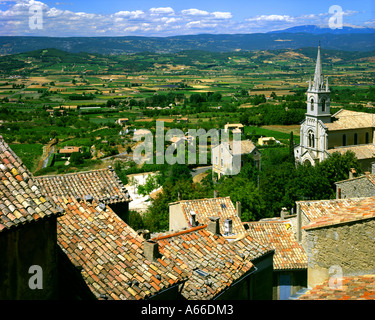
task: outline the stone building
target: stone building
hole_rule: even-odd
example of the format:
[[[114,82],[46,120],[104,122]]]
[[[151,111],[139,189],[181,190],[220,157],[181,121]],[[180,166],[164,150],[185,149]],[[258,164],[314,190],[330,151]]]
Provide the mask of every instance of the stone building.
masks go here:
[[[233,174],[238,174],[245,163],[245,161],[249,161],[249,156],[251,156],[254,162],[255,166],[259,169],[261,169],[261,154],[252,141],[248,140],[243,140],[245,141],[240,141],[240,151],[235,150],[235,145],[233,141],[227,142],[223,142],[219,144],[212,148],[212,153],[211,157],[213,174],[217,175],[219,179],[224,175]]]
[[[374,252],[375,240],[373,236],[375,233],[375,197],[366,197],[368,198],[333,200],[309,202],[300,202],[298,211],[299,213],[299,220],[302,221],[302,215],[309,216],[308,222],[299,223],[303,236],[297,234],[297,239],[301,241],[305,248],[308,256],[308,286],[312,288],[333,276],[345,277],[372,274],[375,274],[375,265],[374,267],[375,256]]]
[[[365,197],[370,197],[375,196],[375,174],[367,172],[365,174],[357,177],[350,177],[349,179],[341,181],[335,183],[336,185],[336,199],[354,198]]]
[[[309,86],[307,92],[307,111],[305,119],[301,124],[300,135],[300,145],[296,146],[294,151],[296,162],[301,163],[309,162],[313,165],[326,159],[333,153],[336,152],[343,154],[349,151],[354,152],[363,170],[368,172],[374,159],[375,148],[374,141],[375,118],[373,114],[350,111],[342,109],[333,115],[330,112],[330,92],[328,83],[328,79],[324,79],[322,72],[320,48],[319,45],[314,77],[313,82],[309,81]]]
[[[29,299],[57,299],[59,294],[57,239],[56,219],[64,212],[45,197],[38,184],[17,155],[11,149],[0,135],[0,272],[0,300]]]

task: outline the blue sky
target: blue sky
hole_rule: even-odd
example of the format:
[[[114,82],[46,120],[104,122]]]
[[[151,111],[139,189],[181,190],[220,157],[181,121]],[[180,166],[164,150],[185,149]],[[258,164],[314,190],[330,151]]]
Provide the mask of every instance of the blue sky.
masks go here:
[[[207,33],[243,33],[266,32],[301,25],[312,24],[326,27],[332,15],[329,11],[330,6],[337,5],[342,8],[344,25],[357,26],[375,27],[375,0],[342,0],[332,1],[326,0],[300,1],[264,0],[260,1],[242,0],[191,0],[187,1],[177,0],[135,0],[131,1],[101,0],[62,0],[58,1],[52,0],[37,1],[33,0],[0,0],[0,35],[68,36],[164,36]]]

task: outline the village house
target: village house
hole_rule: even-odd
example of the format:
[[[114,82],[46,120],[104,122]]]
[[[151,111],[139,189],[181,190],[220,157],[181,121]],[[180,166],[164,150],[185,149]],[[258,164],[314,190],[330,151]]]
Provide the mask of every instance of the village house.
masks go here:
[[[154,255],[154,242],[147,241],[116,215],[109,206],[77,199],[70,197],[53,196],[52,199],[63,207],[66,213],[58,221],[57,235],[59,245],[65,255],[65,263],[61,268],[62,285],[60,289],[67,299],[86,299],[115,300],[176,299],[179,295],[180,285],[186,281],[187,275],[175,262],[164,256]]]
[[[158,244],[159,252],[164,256],[176,262],[178,267],[190,274],[181,292],[183,298],[189,300],[219,300],[224,299],[247,300],[272,299],[272,264],[273,250],[258,243],[248,236],[244,235],[235,240],[230,242],[219,233],[219,219],[212,218],[209,223],[177,232],[159,236],[153,239]]]
[[[59,153],[67,156],[71,156],[71,154],[75,152],[80,153],[82,153],[82,147],[72,146],[65,146],[59,150]]]
[[[121,125],[126,125],[128,123],[129,119],[127,118],[119,118],[121,119],[117,119],[115,123]]]
[[[336,188],[336,199],[354,198],[363,197],[368,197],[375,196],[375,173],[365,172],[365,175],[356,176],[351,172],[348,179],[341,181],[335,182]]]
[[[294,151],[296,162],[301,163],[309,162],[313,165],[326,159],[333,153],[336,152],[343,154],[351,150],[355,155],[364,171],[369,171],[372,163],[375,158],[374,132],[375,128],[374,115],[368,113],[358,112],[341,109],[333,115],[330,114],[330,92],[327,78],[324,82],[321,62],[320,47],[319,45],[314,78],[312,83],[310,80],[307,92],[307,111],[305,119],[301,124],[300,135],[300,145],[296,146]]]
[[[224,125],[224,131],[227,132],[230,130],[234,132],[243,133],[244,131],[244,127],[241,123],[233,124],[228,123]]]
[[[60,175],[54,175],[35,177],[45,192],[46,196],[71,197],[77,199],[78,201],[95,202],[98,204],[108,205],[121,219],[127,223],[129,223],[129,203],[132,199],[128,191],[119,178],[113,168],[110,165],[108,168],[83,172],[71,173]]]
[[[250,222],[244,223],[246,234],[250,235],[254,240],[273,249],[275,253],[273,259],[273,300],[287,300],[291,296],[307,286],[307,256],[305,251],[302,246],[298,243],[292,225],[291,219],[276,219],[264,219],[260,221]]]
[[[29,299],[58,299],[58,284],[57,227],[57,219],[64,211],[48,200],[36,181],[17,155],[11,149],[0,135],[0,249],[0,300]],[[34,281],[31,277],[36,277]]]
[[[265,146],[274,145],[276,144],[276,139],[273,137],[260,137],[258,140],[258,145],[262,146],[267,145]]]
[[[223,176],[233,173],[238,173],[245,163],[245,161],[249,161],[248,156],[252,158],[255,166],[259,169],[261,168],[261,154],[252,141],[248,140],[240,141],[240,151],[234,149],[234,145],[233,141],[227,142],[222,142],[216,146],[212,147],[211,159],[212,163],[212,168],[213,174],[217,175],[219,179]],[[237,164],[239,164],[239,168],[238,169]]]
[[[375,232],[375,197],[369,197],[365,198],[355,198],[347,199],[298,202],[297,213],[297,239],[306,250],[308,257],[308,286],[311,288],[329,279],[332,273],[339,273],[340,276],[348,277],[356,275],[361,275],[374,274],[375,270],[373,261],[375,257],[373,250],[375,243],[373,235]]]
[[[230,198],[231,197],[219,197],[215,198],[190,200],[185,200],[174,202],[169,204],[169,231],[175,231],[200,225],[207,224],[210,222],[210,218],[214,216],[219,218],[220,224],[220,233],[227,237],[236,237],[240,234],[244,233],[245,230],[242,224],[240,214],[240,203],[237,203],[237,210],[234,206]]]

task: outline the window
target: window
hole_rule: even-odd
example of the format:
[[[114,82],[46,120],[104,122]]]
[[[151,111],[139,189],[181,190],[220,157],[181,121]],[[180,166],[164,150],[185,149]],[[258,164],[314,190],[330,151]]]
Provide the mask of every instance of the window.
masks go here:
[[[321,103],[322,107],[322,112],[325,112],[326,107],[326,103],[325,99],[322,99]]]
[[[218,165],[218,157],[216,156],[215,160],[215,164]]]
[[[369,134],[370,133],[366,132],[365,140],[366,142],[364,143],[369,144]]]
[[[358,135],[356,132],[354,135],[354,145],[357,145],[358,143]]]
[[[223,167],[223,159],[221,159],[221,167]]]
[[[343,138],[342,145],[345,146],[347,145],[347,141],[346,136],[347,135],[343,134],[343,137],[342,140]]]
[[[315,137],[313,131],[309,131],[308,134],[308,147],[314,148],[315,146]]]
[[[314,111],[314,99],[311,99],[310,104],[311,102],[311,111]]]

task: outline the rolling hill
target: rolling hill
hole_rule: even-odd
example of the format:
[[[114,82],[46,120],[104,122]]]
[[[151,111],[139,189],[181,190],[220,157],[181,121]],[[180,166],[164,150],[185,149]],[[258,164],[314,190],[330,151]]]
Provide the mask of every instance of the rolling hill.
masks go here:
[[[247,34],[209,34],[163,37],[69,37],[65,38],[49,37],[20,37],[14,36],[0,37],[0,55],[13,54],[48,48],[54,48],[68,52],[75,53],[83,52],[105,54],[130,54],[142,52],[167,53],[174,53],[186,50],[199,50],[215,52],[224,52],[262,50],[295,49],[318,46],[319,40],[323,48],[334,50],[357,51],[368,51],[375,50],[375,33],[369,31],[358,33],[360,29],[346,28],[340,31],[327,33],[326,30],[304,26],[276,32]]]

